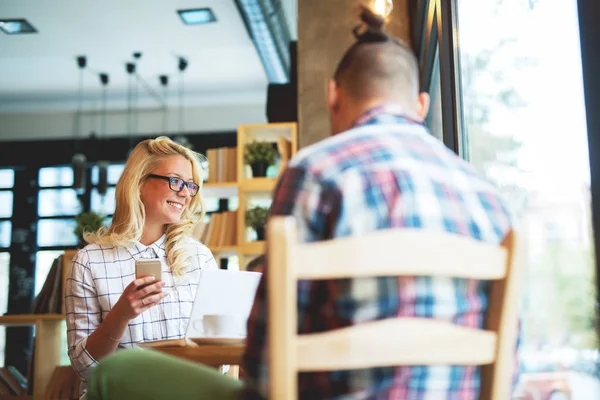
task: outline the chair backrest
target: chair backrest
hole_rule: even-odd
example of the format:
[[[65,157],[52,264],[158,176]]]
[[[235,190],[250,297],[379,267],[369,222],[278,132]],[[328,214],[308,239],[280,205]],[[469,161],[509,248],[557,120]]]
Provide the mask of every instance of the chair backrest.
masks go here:
[[[297,399],[297,372],[346,370],[388,366],[432,365],[483,365],[480,399],[498,400],[510,398],[518,325],[518,303],[521,267],[516,234],[511,231],[500,245],[493,245],[458,235],[415,229],[392,229],[376,231],[360,237],[351,237],[311,243],[299,243],[296,224],[294,217],[271,217],[268,226],[269,247],[268,295],[270,399]],[[368,277],[376,276],[444,276],[492,281],[489,296],[486,329],[473,329],[434,319],[418,318],[392,318],[325,332],[306,335],[297,335],[297,280],[302,279],[317,280]]]

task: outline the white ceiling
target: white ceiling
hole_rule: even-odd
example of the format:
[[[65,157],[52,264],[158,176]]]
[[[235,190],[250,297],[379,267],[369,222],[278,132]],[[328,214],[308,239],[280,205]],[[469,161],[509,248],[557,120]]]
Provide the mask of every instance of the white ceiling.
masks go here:
[[[263,100],[268,82],[258,55],[233,0],[105,0],[101,1],[81,0],[0,0],[0,18],[27,18],[38,30],[37,34],[9,36],[0,32],[0,112],[20,112],[61,109],[76,109],[79,72],[76,62],[76,55],[87,55],[88,71],[107,72],[110,76],[110,83],[107,88],[108,108],[124,108],[127,104],[128,77],[124,63],[133,61],[132,52],[142,52],[137,69],[146,82],[161,95],[163,91],[158,82],[158,75],[165,74],[170,75],[169,94],[171,104],[177,100],[178,81],[177,56],[184,56],[190,64],[184,74],[185,105],[225,103],[243,98],[258,98]],[[216,24],[185,26],[175,10],[210,6],[216,16]],[[88,102],[99,102],[101,86],[96,73],[86,72],[84,76],[84,95]],[[138,105],[150,107],[159,105],[143,87],[138,87]]]

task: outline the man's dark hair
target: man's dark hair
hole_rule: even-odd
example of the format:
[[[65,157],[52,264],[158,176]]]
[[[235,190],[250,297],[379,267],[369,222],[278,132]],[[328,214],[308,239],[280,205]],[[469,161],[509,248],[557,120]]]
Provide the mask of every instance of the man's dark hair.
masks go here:
[[[254,271],[258,269],[262,269],[265,259],[265,255],[261,255],[256,257],[249,262],[246,267],[246,271],[254,272]]]
[[[333,77],[339,86],[344,88],[350,96],[358,100],[363,100],[375,97],[410,101],[415,99],[419,91],[419,75],[418,64],[413,51],[402,41],[389,35],[383,31],[384,19],[376,15],[367,8],[363,8],[361,15],[362,25],[356,27],[353,31],[358,40],[348,49],[338,65]]]

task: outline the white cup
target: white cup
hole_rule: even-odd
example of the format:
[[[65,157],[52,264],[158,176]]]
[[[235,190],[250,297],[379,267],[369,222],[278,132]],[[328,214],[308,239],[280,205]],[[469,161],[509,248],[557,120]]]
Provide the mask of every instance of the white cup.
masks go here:
[[[244,319],[238,316],[232,315],[204,315],[202,321],[204,335],[208,337],[218,337],[229,338],[246,337],[246,328]]]

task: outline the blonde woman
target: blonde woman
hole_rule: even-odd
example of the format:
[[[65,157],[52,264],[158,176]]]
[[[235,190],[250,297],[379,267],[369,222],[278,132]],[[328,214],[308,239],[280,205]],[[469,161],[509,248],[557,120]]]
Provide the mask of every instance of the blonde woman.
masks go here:
[[[115,352],[118,347],[131,348],[144,341],[175,339],[183,337],[191,311],[201,269],[218,267],[209,249],[188,235],[197,220],[196,214],[203,204],[201,193],[201,169],[197,154],[164,136],[140,142],[131,153],[116,187],[116,207],[110,226],[85,234],[84,238],[89,244],[78,252],[73,260],[70,274],[66,281],[65,301],[68,343],[68,353],[73,367],[81,378],[80,394],[84,394],[87,380],[99,360]],[[135,262],[139,259],[159,259],[162,265],[162,280],[155,282],[153,277],[135,279]]]

